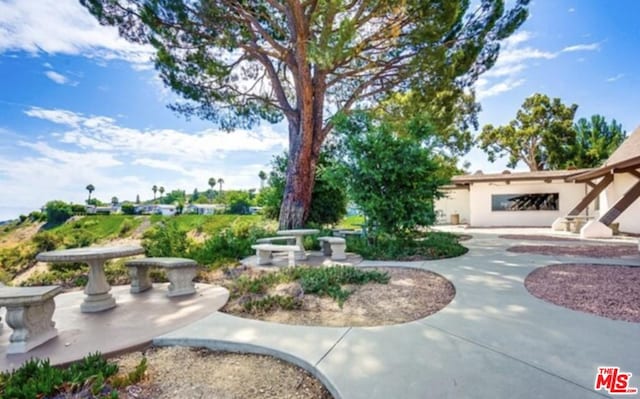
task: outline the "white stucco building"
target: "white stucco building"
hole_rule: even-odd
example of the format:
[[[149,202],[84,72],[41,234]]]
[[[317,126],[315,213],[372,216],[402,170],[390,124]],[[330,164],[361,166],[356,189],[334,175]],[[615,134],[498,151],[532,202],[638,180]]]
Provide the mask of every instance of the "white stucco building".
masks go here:
[[[438,223],[450,223],[457,218],[460,223],[476,227],[552,227],[559,229],[568,220],[582,219],[587,223],[580,231],[582,237],[607,237],[612,235],[611,223],[618,223],[620,232],[640,234],[640,128],[637,128],[600,168],[573,170],[522,172],[509,172],[486,174],[479,171],[474,174],[453,177],[452,185],[441,188],[446,197],[436,201],[435,206]]]
[[[584,196],[588,189],[587,185],[567,182],[566,178],[588,170],[562,170],[564,171],[509,172],[485,174],[480,172],[471,175],[457,176],[452,179],[452,185],[444,187],[445,198],[436,201],[435,207],[439,220],[450,224],[453,215],[458,214],[460,223],[476,227],[504,227],[509,226],[532,227],[543,227],[550,226],[554,220],[567,214],[575,204]],[[595,210],[593,204],[589,209],[590,214],[594,214]]]

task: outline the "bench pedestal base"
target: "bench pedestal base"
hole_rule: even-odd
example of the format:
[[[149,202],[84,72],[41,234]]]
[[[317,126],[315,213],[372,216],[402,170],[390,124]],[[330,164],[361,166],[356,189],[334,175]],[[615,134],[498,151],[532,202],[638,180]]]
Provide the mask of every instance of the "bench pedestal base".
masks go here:
[[[53,297],[43,302],[23,305],[17,305],[7,306],[6,322],[13,330],[7,350],[7,354],[16,354],[25,353],[57,336],[57,329],[55,329],[55,322],[51,321],[55,308]]]
[[[149,274],[149,266],[138,266],[134,267],[128,267],[129,274],[131,282],[130,293],[134,294],[143,292],[148,290],[152,288],[152,283]]]
[[[196,275],[196,267],[182,267],[180,268],[173,268],[167,269],[167,275],[170,282],[167,293],[167,297],[172,297],[195,294],[196,292],[193,280]]]

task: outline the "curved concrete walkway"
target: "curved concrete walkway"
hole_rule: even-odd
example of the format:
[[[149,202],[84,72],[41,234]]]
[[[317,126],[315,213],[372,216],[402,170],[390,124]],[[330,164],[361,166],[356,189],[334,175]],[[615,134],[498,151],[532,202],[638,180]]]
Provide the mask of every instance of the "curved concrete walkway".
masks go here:
[[[610,263],[640,266],[640,258],[615,260],[552,257],[510,253],[504,250],[519,241],[498,239],[494,231],[474,233],[474,238],[464,243],[471,250],[464,256],[447,260],[424,262],[363,262],[360,266],[408,266],[435,271],[448,278],[456,287],[456,297],[444,310],[424,319],[395,326],[343,328],[291,326],[238,318],[221,313],[216,313],[185,327],[154,339],[155,345],[184,345],[271,354],[300,365],[319,377],[337,398],[351,399],[426,398],[557,398],[576,399],[610,397],[593,389],[597,366],[616,366],[633,374],[630,386],[640,387],[640,324],[612,320],[559,307],[531,296],[523,286],[524,279],[533,269],[550,264],[569,262]]]

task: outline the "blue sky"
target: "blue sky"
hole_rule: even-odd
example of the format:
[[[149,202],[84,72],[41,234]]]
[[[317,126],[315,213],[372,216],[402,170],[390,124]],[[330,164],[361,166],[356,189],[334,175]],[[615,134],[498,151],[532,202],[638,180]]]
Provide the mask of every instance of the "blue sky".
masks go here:
[[[50,198],[81,202],[86,198],[85,186],[90,183],[96,187],[95,196],[108,202],[113,195],[121,199],[149,198],[154,184],[170,189],[205,189],[209,177],[223,177],[226,189],[259,187],[258,170],[267,169],[271,157],[287,147],[285,126],[264,124],[250,131],[240,130],[230,134],[219,131],[210,123],[194,119],[187,121],[165,107],[177,98],[160,81],[148,62],[149,49],[122,40],[112,28],[102,27],[74,0],[44,0],[38,1],[0,0],[0,183],[6,193],[0,199],[0,221],[39,207]],[[635,71],[640,63],[640,25],[636,22],[640,11],[640,2],[633,0],[603,1],[599,0],[545,1],[537,0],[531,6],[531,16],[518,32],[503,43],[501,55],[495,67],[481,78],[475,87],[483,109],[480,115],[480,123],[503,124],[511,120],[526,96],[539,92],[579,105],[577,117],[587,117],[596,113],[618,120],[629,133],[640,124],[640,76]],[[467,157],[473,170],[498,171],[505,169],[504,159],[491,164],[480,150],[473,150]]]

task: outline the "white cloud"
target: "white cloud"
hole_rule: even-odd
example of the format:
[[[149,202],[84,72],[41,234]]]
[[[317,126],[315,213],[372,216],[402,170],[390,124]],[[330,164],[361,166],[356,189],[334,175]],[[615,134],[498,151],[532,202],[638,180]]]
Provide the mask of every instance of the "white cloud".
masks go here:
[[[0,2],[0,53],[8,51],[24,51],[34,54],[38,53],[79,55],[104,60],[121,59],[142,67],[149,67],[149,60],[152,52],[150,47],[128,42],[119,36],[116,28],[103,26],[76,0],[41,0],[37,1],[8,0]]]
[[[539,49],[527,44],[534,37],[529,31],[520,31],[502,41],[500,53],[497,61],[493,68],[488,71],[477,81],[475,86],[478,99],[481,99],[498,95],[509,91],[524,84],[527,80],[520,75],[529,67],[532,62],[536,62],[554,59],[565,53],[600,50],[600,43],[582,44],[567,46],[558,51],[549,51]]]
[[[616,75],[608,78],[607,77],[606,82],[614,82],[619,80],[625,76],[625,74],[620,73]]]
[[[70,81],[70,79],[63,75],[54,71],[50,70],[49,70],[45,72],[45,74],[48,78],[58,84],[59,84],[63,85],[68,84],[74,85],[78,83]]]
[[[575,12],[575,8],[571,7],[573,8],[569,8],[568,11],[570,13],[571,13]]]
[[[267,169],[273,155],[282,152],[287,146],[287,131],[281,126],[264,125],[252,130],[240,130],[230,133],[207,129],[192,133],[171,129],[136,129],[121,125],[116,118],[82,114],[67,110],[31,107],[24,112],[28,116],[51,122],[51,128],[37,138],[26,134],[9,133],[15,136],[10,145],[0,146],[0,185],[11,195],[0,198],[0,213],[14,206],[18,198],[21,207],[35,209],[52,199],[81,202],[86,198],[85,186],[90,183],[96,186],[95,196],[108,201],[112,196],[133,200],[138,193],[143,199],[152,197],[151,186],[155,184],[164,186],[167,190],[182,189],[190,192],[195,188],[206,189],[209,176],[223,177],[226,189],[259,187],[258,171]]]
[[[576,45],[568,46],[562,49],[561,52],[567,52],[588,51],[595,51],[600,49],[600,43],[591,43],[589,44],[580,44]]]

